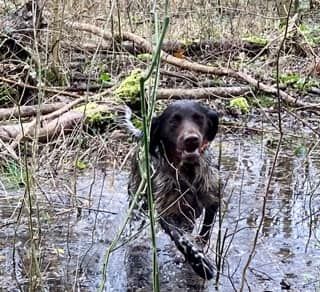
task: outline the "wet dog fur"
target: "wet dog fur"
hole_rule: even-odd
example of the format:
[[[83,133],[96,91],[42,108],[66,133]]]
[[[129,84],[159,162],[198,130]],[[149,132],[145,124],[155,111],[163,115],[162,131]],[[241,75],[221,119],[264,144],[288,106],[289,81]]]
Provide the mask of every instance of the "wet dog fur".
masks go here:
[[[213,154],[208,144],[215,138],[218,129],[219,121],[217,113],[213,110],[197,102],[184,100],[172,103],[157,117],[153,118],[150,135],[150,150],[152,173],[152,186],[156,209],[160,224],[164,231],[168,234],[182,254],[198,275],[205,279],[211,279],[214,274],[214,267],[196,243],[191,239],[197,218],[204,212],[204,217],[198,237],[202,247],[208,242],[212,225],[219,206],[219,178],[217,170],[213,164]],[[139,149],[137,148],[132,164],[129,182],[129,194],[132,198],[136,192],[141,181],[138,159]],[[146,210],[146,194],[140,194],[140,206]]]

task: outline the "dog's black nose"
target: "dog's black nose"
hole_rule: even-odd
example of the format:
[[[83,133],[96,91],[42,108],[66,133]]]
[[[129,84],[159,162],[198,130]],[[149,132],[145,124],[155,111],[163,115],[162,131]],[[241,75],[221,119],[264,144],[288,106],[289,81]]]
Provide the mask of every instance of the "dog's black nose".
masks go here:
[[[187,152],[193,152],[198,148],[200,147],[200,140],[198,136],[196,135],[188,135],[184,140],[184,147]]]

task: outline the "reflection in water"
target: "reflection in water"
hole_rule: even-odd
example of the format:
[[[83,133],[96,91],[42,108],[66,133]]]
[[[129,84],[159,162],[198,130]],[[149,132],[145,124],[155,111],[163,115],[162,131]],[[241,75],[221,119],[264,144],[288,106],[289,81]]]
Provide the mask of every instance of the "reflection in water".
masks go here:
[[[127,175],[122,173],[116,175],[112,172],[105,174],[97,170],[95,176],[90,173],[79,175],[76,188],[73,188],[69,177],[56,178],[54,187],[50,187],[50,180],[43,181],[42,188],[36,191],[39,213],[39,228],[38,251],[42,283],[40,287],[52,291],[96,291],[101,283],[103,265],[106,251],[126,216],[127,202],[126,193]],[[313,291],[319,286],[320,264],[319,240],[320,236],[319,219],[320,215],[319,182],[320,155],[313,153],[313,159],[306,160],[293,156],[291,152],[283,149],[268,194],[265,218],[253,260],[247,274],[247,282],[252,291],[278,291],[285,286],[295,291]],[[224,264],[219,284],[220,291],[233,291],[239,287],[243,269],[253,242],[257,225],[260,219],[262,202],[269,173],[272,165],[273,155],[260,141],[250,141],[234,136],[223,141],[222,152],[221,172],[225,195],[221,228]],[[30,238],[27,212],[23,212],[20,221],[16,221],[23,191],[4,192],[0,190],[0,287],[6,291],[13,291],[20,285],[21,290],[26,290],[30,282],[27,276],[30,268]],[[151,257],[148,230],[110,254],[105,291],[151,291]],[[161,291],[214,291],[214,280],[205,284],[184,261],[166,234],[159,230],[157,234],[158,259],[160,268]],[[219,228],[216,222],[213,232],[210,254],[215,258]],[[76,194],[69,195],[72,189],[76,190]]]
[[[318,240],[312,235],[310,239],[314,248],[304,254],[304,248],[310,236],[308,222],[300,220],[308,217],[310,213],[306,201],[311,202],[310,193],[306,185],[310,172],[310,163],[302,164],[302,159],[295,157],[289,152],[282,151],[273,176],[268,194],[264,221],[255,254],[248,277],[248,284],[260,289],[280,290],[283,282],[288,281],[291,289],[302,289],[306,291],[310,291],[319,284],[318,280],[320,265],[320,252],[316,247]],[[246,227],[256,227],[260,219],[262,202],[268,178],[272,165],[273,154],[266,151],[257,151],[257,146],[238,139],[233,143],[229,140],[223,146],[223,175],[230,178],[226,187],[226,197],[232,193],[232,198],[228,205],[227,215],[222,227],[231,229],[234,225],[238,231],[232,239],[231,248],[227,255],[227,264],[235,267],[229,273],[235,272],[233,278],[222,281],[221,287],[228,287],[228,282],[234,281],[235,285],[242,277],[236,275],[247,260],[246,256],[251,248],[255,230],[250,229]],[[312,210],[319,209],[319,196],[315,196],[312,200]],[[311,169],[314,174],[319,174],[319,170],[313,166]],[[311,227],[319,232],[319,227],[313,223]],[[241,254],[239,266],[234,266]],[[307,268],[306,261],[314,268],[312,269]],[[241,178],[244,177],[244,182],[241,187]],[[237,208],[241,208],[238,212],[234,212]],[[296,196],[298,191],[301,196]],[[237,149],[237,154],[233,149]],[[241,220],[245,217],[246,221]]]
[[[142,241],[143,240],[135,240],[128,245],[126,252],[126,260],[125,265],[127,276],[127,291],[146,291],[152,291],[152,270],[151,265],[152,261],[150,245],[146,240]]]

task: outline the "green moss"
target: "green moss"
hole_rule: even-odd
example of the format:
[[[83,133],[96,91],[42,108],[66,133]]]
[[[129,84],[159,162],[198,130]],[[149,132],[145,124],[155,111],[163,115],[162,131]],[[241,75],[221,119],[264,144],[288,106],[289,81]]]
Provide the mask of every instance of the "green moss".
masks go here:
[[[307,148],[306,146],[301,144],[302,145],[298,145],[294,150],[294,155],[298,157],[305,157],[308,151],[307,152]]]
[[[141,119],[139,118],[133,118],[132,121],[133,125],[137,128],[141,130],[143,129],[143,123]]]
[[[289,85],[297,89],[302,90],[306,90],[311,88],[312,87],[319,87],[320,83],[318,80],[311,78],[304,77],[297,73],[284,73],[279,76],[280,82],[285,85]]]
[[[284,73],[279,76],[279,78],[281,82],[282,83],[288,85],[293,84],[299,81],[300,77],[300,75],[296,73]]]
[[[47,69],[49,70],[44,70],[43,74],[44,74],[46,81],[50,84],[55,84],[58,80],[59,79],[55,71],[53,70]]]
[[[319,25],[313,26],[313,27],[307,24],[303,23],[299,25],[299,29],[301,33],[305,38],[309,45],[310,45],[313,47],[314,47],[320,44],[320,27]]]
[[[99,79],[102,85],[109,84],[111,80],[111,75],[107,72],[101,72]]]
[[[259,36],[252,35],[247,37],[242,38],[242,40],[247,42],[253,44],[264,46],[268,44],[268,40],[266,38]]]
[[[240,110],[242,114],[243,113],[248,113],[250,108],[248,103],[246,99],[247,98],[241,97],[236,97],[238,98],[233,98],[230,102],[229,107],[235,109]]]
[[[1,169],[1,176],[3,179],[4,184],[9,188],[18,188],[24,185],[26,179],[26,175],[24,169],[17,163],[13,161],[7,161]]]
[[[268,108],[274,105],[275,103],[275,99],[268,95],[260,95],[256,97],[258,98],[256,99],[250,99],[250,104],[253,106],[259,106],[264,108]]]
[[[15,98],[14,97],[18,96],[16,89],[8,87],[9,86],[3,85],[0,88],[0,105],[8,105],[8,104],[13,102],[11,101]]]
[[[85,114],[86,118],[86,122],[90,123],[91,124],[95,124],[103,122],[107,120],[109,120],[113,119],[113,114],[109,111],[107,111],[105,107],[101,106],[100,105],[93,102],[89,102],[88,104],[78,107],[74,110]]]
[[[320,82],[319,81],[312,78],[308,78],[304,77],[300,79],[294,84],[294,88],[296,88],[300,90],[307,90],[313,87],[318,87],[320,86]]]
[[[87,163],[83,162],[85,161],[80,160],[76,160],[75,167],[79,170],[83,170],[87,168],[88,167]]]
[[[152,59],[152,55],[148,53],[143,53],[145,54],[141,54],[137,55],[137,58],[142,61],[145,62],[151,61]]]
[[[130,102],[134,102],[138,101],[140,93],[140,80],[142,75],[142,71],[139,69],[137,69],[132,71],[130,75],[125,78],[121,83],[119,87],[115,90],[115,95],[120,98],[124,99],[126,101]]]

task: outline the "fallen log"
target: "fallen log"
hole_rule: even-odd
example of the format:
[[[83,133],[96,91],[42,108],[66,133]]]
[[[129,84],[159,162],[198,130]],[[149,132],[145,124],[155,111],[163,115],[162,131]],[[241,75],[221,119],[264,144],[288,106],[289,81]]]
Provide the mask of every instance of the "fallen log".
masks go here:
[[[71,109],[73,107],[76,105],[86,101],[87,99],[86,97],[82,97],[68,104],[67,104],[63,107],[47,115],[40,117],[40,123],[42,123],[55,119]],[[15,149],[20,143],[23,138],[28,136],[35,128],[37,124],[37,119],[35,118],[34,120],[29,123],[25,125],[23,132],[20,126],[20,132],[15,137],[14,141],[10,144],[10,149],[15,150]]]
[[[10,142],[17,139],[21,134],[23,129],[33,129],[28,131],[24,136],[19,139],[19,143],[23,139],[33,139],[37,135],[39,141],[44,142],[48,141],[54,137],[59,136],[62,132],[66,134],[71,132],[76,126],[80,124],[82,119],[85,117],[83,113],[76,111],[69,111],[50,121],[43,121],[42,127],[37,130],[37,133],[35,133],[36,128],[33,126],[33,122],[19,124],[9,125],[0,126],[0,139],[4,142]],[[10,148],[13,149],[12,145]]]
[[[219,41],[213,40],[203,40],[191,42],[187,44],[183,42],[175,40],[163,41],[162,50],[170,54],[174,55],[175,53],[180,52],[189,57],[194,56],[200,55],[204,53],[209,54],[223,54],[227,55],[233,52],[244,52],[250,56],[254,56],[260,52],[265,47],[261,44],[251,43],[246,41],[238,42],[232,42],[228,40]],[[126,41],[122,42],[121,47],[115,46],[113,42],[107,42],[99,43],[92,41],[80,45],[82,47],[75,47],[76,50],[87,50],[95,52],[97,48],[102,52],[111,52],[118,48],[121,51],[127,52],[131,54],[136,55],[148,52],[142,47],[137,47],[133,41]],[[260,55],[267,52],[266,48]]]
[[[89,122],[93,120],[98,120],[97,116],[101,117],[100,120],[103,120],[103,114],[109,114],[114,106],[113,102],[100,104],[94,103],[89,103],[71,110],[71,108],[86,100],[84,99],[77,100],[47,115],[40,118],[40,123],[37,124],[35,119],[30,122],[12,124],[0,126],[0,139],[2,142],[11,143],[8,147],[13,151],[17,144],[24,140],[30,140],[36,138],[42,142],[48,141],[62,133],[65,134],[69,133],[83,122]]]
[[[22,118],[26,117],[35,116],[39,111],[41,115],[44,115],[55,111],[65,106],[65,103],[58,103],[46,104],[42,104],[39,106],[19,106],[21,107],[16,106],[12,108],[0,108],[0,121],[3,120],[7,120],[13,118]]]
[[[9,136],[5,134],[8,133],[8,128],[3,128],[3,140],[5,140],[6,136],[10,139],[11,144],[7,146],[10,153],[13,153],[15,149],[20,143],[23,138],[28,136],[32,133],[33,133],[36,128],[38,122],[41,124],[48,123],[54,120],[68,111],[75,106],[83,102],[88,102],[89,98],[87,97],[82,97],[69,103],[55,111],[43,116],[41,116],[39,122],[36,118],[29,123],[25,124],[22,132],[21,125],[18,134],[16,134],[14,139],[12,142],[12,136],[13,135]],[[112,92],[112,88],[110,88],[101,93],[95,95],[90,98],[92,99],[99,98],[103,96]],[[115,104],[111,99],[108,104]],[[82,112],[81,115],[85,117],[85,113]],[[31,134],[31,137],[35,137],[33,134]],[[70,125],[69,121],[67,125]],[[1,135],[0,138],[1,140]]]
[[[231,98],[229,97],[244,95],[250,92],[250,86],[243,86],[241,87],[219,87],[197,88],[186,89],[184,88],[174,88],[176,89],[159,88],[157,91],[157,95],[158,99],[171,99],[169,98],[178,99],[194,99],[217,98]]]
[[[61,132],[68,133],[86,117],[85,112],[80,113],[77,111],[69,110],[79,104],[87,101],[87,97],[82,97],[68,104],[60,103],[40,105],[40,109],[41,113],[50,112],[50,113],[40,117],[39,123],[41,127],[36,129],[37,119],[27,123],[0,126],[0,138],[3,142],[10,143],[8,147],[12,152],[23,139],[31,139],[37,137],[41,141],[47,141],[60,134]],[[188,98],[199,99],[203,98],[230,97],[238,95],[243,95],[250,91],[250,87],[227,87],[180,89],[158,89],[157,95],[159,99],[180,98]],[[4,109],[0,109],[0,119],[6,119],[11,116],[22,117],[36,115],[37,111],[37,106],[22,106],[19,111],[17,108]],[[101,108],[100,109],[105,111],[112,108]],[[113,90],[110,89],[104,93],[109,93]]]
[[[277,96],[278,92],[276,87],[265,84],[256,79],[244,72],[239,72],[232,69],[223,67],[219,68],[205,65],[182,59],[173,56],[163,51],[162,50],[161,55],[162,61],[180,68],[193,71],[207,74],[211,74],[219,76],[229,76],[246,82],[250,85],[257,89]],[[65,24],[71,28],[95,34],[107,40],[111,40],[114,38],[119,42],[126,40],[133,41],[135,45],[141,47],[147,52],[152,53],[153,48],[150,42],[135,34],[128,32],[122,32],[122,35],[114,35],[96,26],[85,23],[75,22],[67,22]],[[282,90],[280,90],[279,95],[284,102],[295,107],[304,107],[308,106],[320,108],[319,105],[315,105],[305,102],[300,101]]]

